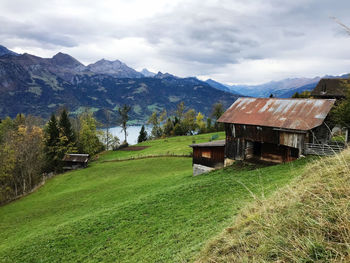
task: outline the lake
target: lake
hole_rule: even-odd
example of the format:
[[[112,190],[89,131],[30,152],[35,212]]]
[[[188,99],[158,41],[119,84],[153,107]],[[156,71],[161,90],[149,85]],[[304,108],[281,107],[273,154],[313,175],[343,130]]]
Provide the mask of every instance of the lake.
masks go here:
[[[137,125],[133,126],[128,126],[127,129],[127,142],[131,145],[137,144],[137,141],[142,125]],[[124,132],[123,132],[121,127],[119,126],[115,127],[110,128],[110,132],[113,136],[117,136],[120,140],[121,144],[124,140]],[[144,125],[146,130],[149,136],[152,129],[152,127],[148,125]]]

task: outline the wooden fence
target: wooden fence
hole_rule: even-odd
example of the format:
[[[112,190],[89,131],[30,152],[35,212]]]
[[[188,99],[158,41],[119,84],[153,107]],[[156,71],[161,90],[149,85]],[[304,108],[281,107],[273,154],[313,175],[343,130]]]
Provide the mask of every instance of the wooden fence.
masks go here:
[[[339,144],[321,144],[305,143],[304,152],[304,154],[309,155],[320,155],[324,156],[333,155],[342,151],[345,147],[345,145]]]

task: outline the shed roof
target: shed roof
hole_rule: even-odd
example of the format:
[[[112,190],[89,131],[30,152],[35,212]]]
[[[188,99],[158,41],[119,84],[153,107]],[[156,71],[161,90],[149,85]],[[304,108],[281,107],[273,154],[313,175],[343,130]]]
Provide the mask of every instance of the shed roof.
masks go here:
[[[224,114],[219,118],[218,122],[240,124],[264,126],[306,131],[321,125],[332,107],[335,101],[334,99],[288,99],[266,98],[238,98]]]
[[[88,162],[89,156],[89,154],[66,154],[63,159],[63,161],[75,162],[80,163],[84,163]]]
[[[332,79],[321,79],[318,83],[316,87],[311,91],[311,95],[313,96],[322,97],[345,97],[347,91],[346,87],[350,85],[350,79],[345,79],[336,78]]]
[[[189,146],[191,147],[221,147],[225,146],[225,140],[218,140],[216,141],[215,141],[203,143],[193,144]]]

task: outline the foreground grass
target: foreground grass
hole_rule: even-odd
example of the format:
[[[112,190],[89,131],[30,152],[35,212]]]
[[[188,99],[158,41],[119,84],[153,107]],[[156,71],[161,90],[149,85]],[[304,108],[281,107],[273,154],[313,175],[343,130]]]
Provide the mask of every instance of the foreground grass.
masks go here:
[[[0,262],[7,262],[168,262],[191,261],[208,239],[221,231],[242,208],[256,197],[266,196],[287,183],[304,170],[306,160],[301,160],[294,163],[263,168],[256,170],[229,168],[198,177],[191,177],[191,158],[157,158],[132,161],[93,164],[90,168],[64,174],[52,179],[37,192],[18,201],[0,208]]]
[[[215,239],[211,241],[201,253],[198,262],[350,262],[350,171],[349,167],[350,157],[350,149],[334,157],[324,158],[310,165],[304,174],[287,187],[265,200],[259,201],[240,212],[231,225]]]
[[[206,142],[210,141],[213,136],[218,135],[218,139],[217,137],[216,140],[220,140],[225,139],[225,132],[219,132],[215,133],[203,134],[198,135],[188,136],[182,136],[172,137],[164,139],[151,140],[143,142],[136,146],[147,146],[149,147],[140,151],[111,151],[101,155],[97,161],[102,161],[120,159],[143,156],[154,155],[164,155],[168,154],[183,155],[188,155],[192,153],[192,148],[189,147],[190,144],[195,143],[199,143]]]

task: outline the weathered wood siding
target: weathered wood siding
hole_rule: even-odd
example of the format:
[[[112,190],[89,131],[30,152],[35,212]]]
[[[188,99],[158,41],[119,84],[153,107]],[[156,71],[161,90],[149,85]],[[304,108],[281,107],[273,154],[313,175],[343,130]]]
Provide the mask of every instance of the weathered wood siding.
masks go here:
[[[299,155],[303,150],[306,133],[302,133],[299,131],[294,132],[292,131],[279,130],[271,127],[249,125],[229,124],[225,124],[226,140],[225,157],[236,160],[242,160],[252,158],[256,158],[273,162],[286,162],[294,160],[299,157]]]
[[[279,131],[279,144],[295,148],[302,150],[303,148],[305,138],[305,134],[303,133],[296,133],[281,131]]]
[[[223,146],[221,147],[193,147],[193,164],[200,164],[205,166],[214,167],[221,167],[224,165],[225,153],[225,147]]]

